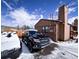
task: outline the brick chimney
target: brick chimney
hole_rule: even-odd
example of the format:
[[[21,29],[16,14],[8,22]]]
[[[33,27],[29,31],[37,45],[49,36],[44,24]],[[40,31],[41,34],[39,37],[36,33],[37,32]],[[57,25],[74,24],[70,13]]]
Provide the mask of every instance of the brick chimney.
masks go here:
[[[59,9],[59,12],[58,17],[60,21],[63,21],[63,23],[67,23],[67,6],[66,5],[62,5]]]
[[[64,23],[60,23],[59,26],[59,40],[67,40],[69,36],[69,30],[67,22],[67,10],[68,12],[67,7],[66,5],[62,5],[59,9],[58,20],[62,21]],[[67,38],[67,36],[68,36],[68,37]]]

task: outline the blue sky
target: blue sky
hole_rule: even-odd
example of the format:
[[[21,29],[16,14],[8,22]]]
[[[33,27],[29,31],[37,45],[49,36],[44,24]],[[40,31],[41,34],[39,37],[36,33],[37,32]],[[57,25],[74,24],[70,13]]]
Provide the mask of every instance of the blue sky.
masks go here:
[[[74,19],[78,17],[78,1],[76,0],[2,0],[1,3],[2,1],[1,7],[2,5],[1,10],[2,20],[1,18],[2,25],[6,25],[6,23],[9,27],[10,26],[25,25],[34,26],[35,23],[39,21],[39,19],[44,18],[48,18],[46,19],[51,18],[50,15],[53,14],[53,18],[54,20],[58,19],[58,9],[61,5],[66,4],[68,7],[68,22],[71,23],[72,23]]]

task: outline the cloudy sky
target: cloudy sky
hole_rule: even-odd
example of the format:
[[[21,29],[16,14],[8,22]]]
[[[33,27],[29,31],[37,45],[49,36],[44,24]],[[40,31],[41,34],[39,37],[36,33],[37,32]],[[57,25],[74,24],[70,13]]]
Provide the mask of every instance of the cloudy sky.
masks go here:
[[[74,19],[78,17],[78,1],[76,0],[2,0],[1,3],[2,3],[1,6],[2,6],[1,9],[1,16],[2,18],[1,19],[2,25],[15,26],[19,25],[23,25],[34,26],[39,20],[43,18],[47,18],[48,19],[52,17],[51,15],[53,15],[53,19],[55,20],[58,19],[58,9],[61,5],[66,4],[68,7],[68,22],[71,23],[72,23]]]

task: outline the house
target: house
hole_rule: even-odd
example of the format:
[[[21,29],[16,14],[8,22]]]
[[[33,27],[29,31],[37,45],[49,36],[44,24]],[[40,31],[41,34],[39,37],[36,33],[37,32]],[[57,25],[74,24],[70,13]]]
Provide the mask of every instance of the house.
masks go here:
[[[70,24],[69,26],[67,17],[68,13],[68,9],[67,6],[63,5],[59,8],[58,17],[58,19],[56,20],[51,19],[53,20],[50,19],[42,19],[38,21],[39,22],[35,24],[35,29],[36,29],[40,32],[45,33],[43,34],[47,35],[53,39],[51,40],[58,41],[58,40],[61,41],[68,40],[70,37]]]
[[[78,34],[78,19],[75,19],[73,23],[71,24],[70,25],[70,37],[73,38],[73,36],[77,36]]]

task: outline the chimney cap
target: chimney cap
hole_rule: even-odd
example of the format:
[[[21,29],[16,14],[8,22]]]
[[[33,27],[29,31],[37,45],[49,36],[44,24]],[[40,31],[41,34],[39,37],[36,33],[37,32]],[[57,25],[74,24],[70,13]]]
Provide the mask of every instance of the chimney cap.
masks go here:
[[[64,4],[59,7],[61,8],[66,7],[66,5]]]

